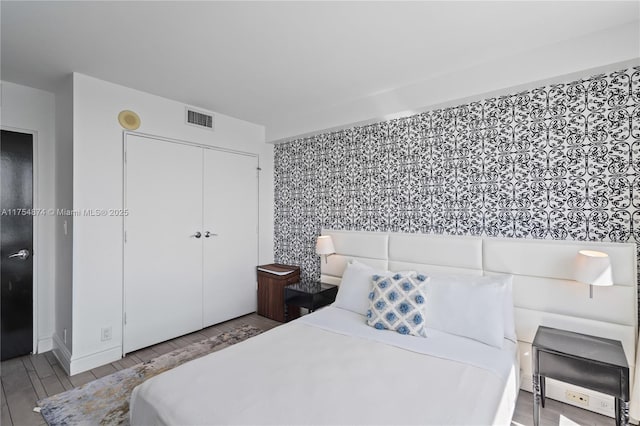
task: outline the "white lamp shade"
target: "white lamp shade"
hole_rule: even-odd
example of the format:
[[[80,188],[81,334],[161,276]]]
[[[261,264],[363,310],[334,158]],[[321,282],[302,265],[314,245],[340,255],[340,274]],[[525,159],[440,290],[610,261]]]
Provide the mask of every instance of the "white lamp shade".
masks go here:
[[[575,280],[587,284],[601,286],[609,286],[613,285],[612,271],[609,257],[606,253],[589,250],[580,250],[576,256]]]
[[[320,255],[327,255],[335,253],[335,248],[331,236],[318,236],[316,244],[316,253]]]

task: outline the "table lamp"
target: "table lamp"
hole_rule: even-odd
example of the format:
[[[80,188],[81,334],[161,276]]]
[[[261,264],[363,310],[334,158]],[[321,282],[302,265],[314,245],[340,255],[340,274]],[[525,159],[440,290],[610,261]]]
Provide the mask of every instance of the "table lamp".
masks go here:
[[[335,248],[331,236],[326,235],[318,236],[316,243],[316,254],[323,255],[325,259],[325,263],[327,263],[327,257],[330,255],[335,253]]]

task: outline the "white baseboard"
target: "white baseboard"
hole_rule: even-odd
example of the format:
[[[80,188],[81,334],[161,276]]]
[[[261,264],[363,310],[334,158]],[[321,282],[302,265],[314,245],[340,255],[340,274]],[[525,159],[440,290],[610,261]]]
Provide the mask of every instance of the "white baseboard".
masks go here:
[[[122,357],[122,346],[118,346],[96,353],[95,353],[80,357],[71,357],[70,368],[70,374],[72,375],[87,371],[121,359]]]
[[[81,357],[75,358],[56,333],[53,337],[53,352],[64,370],[69,375],[74,375],[118,360],[122,358],[122,350],[121,346],[114,347],[100,352]]]
[[[37,353],[42,353],[50,351],[53,349],[53,338],[52,336],[44,338],[40,338],[37,343]]]
[[[71,353],[63,342],[55,332],[53,338],[53,351],[54,355],[58,360],[60,364],[67,374],[70,375]]]

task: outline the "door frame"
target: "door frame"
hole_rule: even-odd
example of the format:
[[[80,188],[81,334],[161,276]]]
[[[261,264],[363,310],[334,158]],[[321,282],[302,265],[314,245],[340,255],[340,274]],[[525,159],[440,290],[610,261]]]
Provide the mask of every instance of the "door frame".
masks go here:
[[[39,277],[39,257],[40,249],[39,238],[40,218],[45,216],[39,215],[33,216],[33,234],[32,243],[33,247],[32,251],[33,263],[32,277],[33,309],[33,321],[32,330],[33,346],[32,353],[37,355],[38,351],[39,333],[38,334]],[[33,154],[32,163],[32,186],[33,190],[32,199],[32,209],[41,209],[39,197],[39,186],[38,137],[38,131],[10,126],[0,125],[0,130],[10,131],[18,133],[27,134],[32,136],[32,150]]]

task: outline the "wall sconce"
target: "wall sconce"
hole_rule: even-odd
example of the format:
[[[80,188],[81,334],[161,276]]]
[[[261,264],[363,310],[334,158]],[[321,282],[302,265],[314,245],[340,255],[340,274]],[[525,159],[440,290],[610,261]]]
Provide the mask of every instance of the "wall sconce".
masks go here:
[[[609,286],[613,285],[612,271],[609,256],[605,253],[597,251],[587,250],[580,250],[577,255],[576,260],[576,267],[574,273],[574,279],[585,284],[589,284],[590,288],[590,298],[593,298],[593,285],[604,286]]]
[[[327,257],[330,255],[335,253],[335,248],[331,236],[325,235],[327,236],[318,236],[316,243],[316,253],[319,255],[323,255],[325,259],[325,263],[327,263]]]

